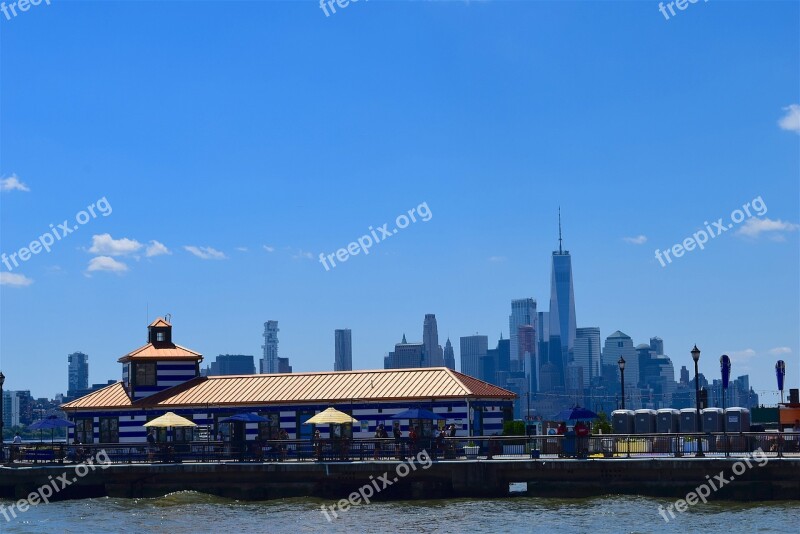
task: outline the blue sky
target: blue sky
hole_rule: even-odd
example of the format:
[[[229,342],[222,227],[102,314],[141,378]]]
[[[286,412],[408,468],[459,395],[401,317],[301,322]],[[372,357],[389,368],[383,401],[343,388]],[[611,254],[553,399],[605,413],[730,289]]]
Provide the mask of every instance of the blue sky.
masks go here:
[[[296,371],[333,369],[333,329],[352,328],[354,368],[377,368],[402,335],[421,341],[424,313],[437,314],[441,341],[480,332],[494,345],[501,332],[507,337],[511,298],[533,297],[547,310],[551,251],[557,247],[557,208],[562,208],[565,245],[572,253],[578,326],[599,326],[603,338],[619,328],[639,343],[660,335],[677,369],[689,363],[692,344],[702,348],[701,371],[718,378],[720,353],[733,354],[733,376],[749,373],[756,390],[775,390],[774,361],[787,361],[787,387],[798,387],[800,342],[800,179],[800,59],[798,2],[698,2],[666,21],[655,2],[389,2],[361,0],[326,17],[315,2],[53,2],[0,21],[0,252],[10,255],[103,198],[112,213],[88,218],[82,226],[11,270],[0,263],[0,363],[10,389],[29,389],[38,397],[66,391],[66,354],[79,350],[90,354],[90,382],[120,378],[119,357],[144,343],[147,321],[171,312],[176,341],[211,358],[223,352],[259,355],[264,320],[279,320],[280,356],[289,356]],[[768,210],[762,217],[747,220],[662,268],[653,252],[666,249],[759,196]],[[318,254],[330,254],[424,202],[432,215],[326,272]]]

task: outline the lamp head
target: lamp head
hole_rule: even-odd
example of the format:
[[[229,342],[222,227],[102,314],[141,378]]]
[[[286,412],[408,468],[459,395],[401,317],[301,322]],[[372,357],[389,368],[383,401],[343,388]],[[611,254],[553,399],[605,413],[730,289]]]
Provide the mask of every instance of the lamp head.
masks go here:
[[[691,349],[691,354],[694,361],[694,362],[698,362],[700,355],[700,351],[695,344],[692,350]]]
[[[625,363],[626,363],[622,355],[618,361],[618,365],[620,370],[623,371],[625,367]]]

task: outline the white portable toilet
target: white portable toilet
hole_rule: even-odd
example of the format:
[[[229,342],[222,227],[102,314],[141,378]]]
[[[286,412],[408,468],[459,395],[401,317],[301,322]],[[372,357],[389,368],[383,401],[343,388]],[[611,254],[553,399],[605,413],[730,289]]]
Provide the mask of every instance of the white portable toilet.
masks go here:
[[[642,409],[634,411],[634,430],[636,434],[644,434],[655,433],[656,425],[656,411],[651,409]]]
[[[612,430],[614,434],[633,434],[634,430],[634,412],[631,410],[616,410],[611,413],[612,423]]]
[[[680,410],[680,416],[679,429],[681,433],[694,433],[698,432],[697,415],[697,410],[694,408],[685,408]],[[701,412],[699,430],[701,433],[703,428],[702,423],[702,410]]]
[[[657,410],[656,433],[677,433],[679,429],[680,419],[680,413],[677,409],[666,408]]]

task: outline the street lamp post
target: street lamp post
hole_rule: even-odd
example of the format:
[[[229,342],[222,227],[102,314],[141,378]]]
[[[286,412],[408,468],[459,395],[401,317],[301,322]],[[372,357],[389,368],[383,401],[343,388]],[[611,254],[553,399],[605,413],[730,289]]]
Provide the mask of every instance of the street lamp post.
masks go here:
[[[691,351],[692,358],[694,361],[695,372],[696,400],[696,431],[698,432],[696,457],[704,457],[702,449],[702,436],[698,435],[701,433],[700,396],[699,391],[699,377],[698,364],[701,351],[697,348],[696,343]]]
[[[722,388],[723,428],[723,432],[725,443],[725,456],[729,456],[729,450],[727,436],[727,425],[726,402],[726,395],[728,387],[731,367],[731,361],[728,355],[723,354],[720,358],[720,362],[722,378]]]
[[[4,450],[3,433],[3,388],[5,377],[0,370],[0,464],[5,462]]]
[[[625,361],[622,355],[618,361],[618,364],[620,372],[621,380],[621,409],[624,410],[625,408],[625,388],[624,377]]]
[[[527,408],[525,420],[526,434],[528,437],[530,434],[530,391],[527,391]]]

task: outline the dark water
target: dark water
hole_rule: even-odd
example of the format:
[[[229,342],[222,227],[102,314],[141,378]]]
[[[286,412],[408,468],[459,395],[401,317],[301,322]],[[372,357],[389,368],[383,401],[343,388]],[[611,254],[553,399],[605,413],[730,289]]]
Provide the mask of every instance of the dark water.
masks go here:
[[[666,523],[658,512],[658,504],[667,505],[669,500],[613,495],[595,498],[570,500],[521,497],[490,500],[466,499],[372,503],[355,507],[329,523],[320,511],[320,505],[334,503],[317,499],[291,499],[261,502],[238,502],[191,492],[181,492],[154,499],[126,499],[102,498],[37,505],[8,523],[0,514],[0,531],[19,533],[67,532],[76,533],[116,532],[163,533],[215,532],[219,534],[246,532],[290,533],[350,533],[371,532],[392,534],[400,532],[419,533],[514,533],[526,532],[571,533],[717,532],[722,533],[797,532],[800,504],[796,502],[747,503],[715,502],[697,505]]]

